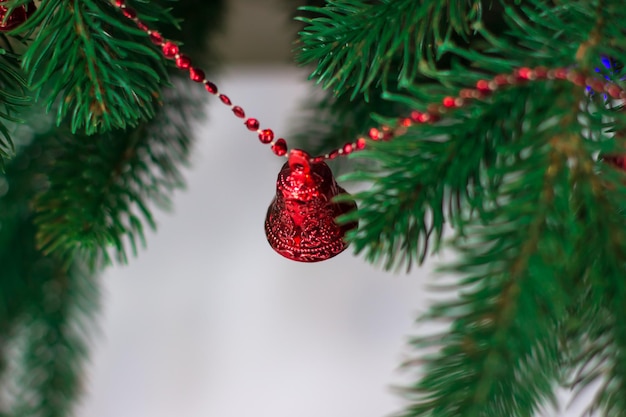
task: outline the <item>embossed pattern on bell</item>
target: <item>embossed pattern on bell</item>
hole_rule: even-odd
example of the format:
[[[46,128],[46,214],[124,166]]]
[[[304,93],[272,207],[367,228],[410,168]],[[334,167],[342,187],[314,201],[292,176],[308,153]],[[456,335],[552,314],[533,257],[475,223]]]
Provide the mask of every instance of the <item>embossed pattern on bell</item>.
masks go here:
[[[345,233],[356,226],[356,223],[340,225],[335,222],[336,217],[356,209],[355,202],[336,204],[331,200],[338,194],[347,192],[337,184],[330,169],[324,162],[312,164],[303,171],[293,169],[287,162],[282,168],[278,176],[275,197],[268,210],[265,223],[266,236],[272,248],[281,255],[292,260],[304,262],[316,262],[331,258],[342,252],[348,246],[344,239]]]

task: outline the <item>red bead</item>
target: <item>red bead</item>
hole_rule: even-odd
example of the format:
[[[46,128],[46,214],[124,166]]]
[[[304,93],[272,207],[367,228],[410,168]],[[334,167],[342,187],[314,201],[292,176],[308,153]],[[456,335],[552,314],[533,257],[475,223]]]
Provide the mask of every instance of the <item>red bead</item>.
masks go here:
[[[318,157],[314,157],[311,162],[314,164],[321,163],[325,161],[327,159],[323,156],[316,156]]]
[[[167,41],[162,46],[162,51],[164,56],[168,58],[173,58],[179,53],[179,49],[177,45],[173,42]]]
[[[272,142],[274,138],[274,134],[272,130],[270,129],[265,129],[259,133],[259,139],[262,143],[267,144]]]
[[[447,96],[449,97],[445,97],[442,102],[444,106],[448,108],[452,108],[455,107],[455,98],[453,97]]]
[[[509,84],[508,77],[508,75],[504,74],[499,74],[494,77],[494,82],[499,86],[501,86]]]
[[[622,91],[620,87],[614,84],[610,84],[607,89],[607,93],[613,98],[619,98]]]
[[[410,115],[410,118],[415,122],[419,122],[421,114],[421,112],[416,111],[412,111]]]
[[[353,148],[353,145],[350,143],[348,143],[344,145],[342,149],[343,150],[343,154],[348,155],[352,152]]]
[[[517,70],[517,77],[523,80],[530,80],[534,78],[534,73],[532,69],[526,67],[522,67]]]
[[[558,68],[554,70],[554,75],[556,79],[566,79],[568,74],[568,70],[565,68]]]
[[[205,88],[209,93],[213,94],[217,94],[218,90],[217,86],[213,83],[209,81],[206,81],[205,84]]]
[[[163,43],[163,39],[162,35],[159,32],[155,31],[151,31],[149,35],[151,41],[156,45],[162,45]]]
[[[485,80],[479,80],[478,82],[477,80],[476,87],[477,89],[482,92],[490,92],[489,81]]]
[[[223,94],[222,93],[219,97],[219,98],[225,105],[229,105],[229,107],[232,103],[229,97]]]
[[[328,159],[331,160],[337,158],[339,155],[339,151],[340,150],[336,149],[332,151],[328,154]]]
[[[366,146],[366,142],[365,138],[362,137],[357,139],[356,146],[357,149],[360,150],[364,149]]]
[[[150,29],[149,28],[146,24],[139,20],[136,20],[137,27],[141,30],[145,32],[146,32]]]
[[[585,84],[586,78],[583,74],[573,71],[568,74],[567,79],[577,86],[584,86]]]
[[[546,67],[540,66],[538,67],[536,67],[535,70],[534,69],[536,79],[543,79],[547,78],[548,73],[548,69]]]
[[[178,54],[180,55],[176,58],[176,66],[180,69],[187,69],[191,66],[191,62],[190,58],[182,54]]]
[[[373,140],[377,140],[380,139],[380,133],[378,129],[376,128],[371,128],[368,133],[369,137]]]
[[[122,12],[124,16],[130,19],[132,19],[136,18],[137,15],[135,10],[134,9],[129,7],[126,7],[122,9]]]
[[[475,90],[465,88],[461,90],[459,94],[459,97],[467,99],[474,97]]]
[[[116,6],[121,8],[125,6],[125,1],[123,0],[116,0],[115,3]]]
[[[239,106],[234,106],[232,109],[232,110],[236,117],[243,118],[245,117],[245,113],[243,109]]]
[[[192,67],[189,68],[190,76],[191,80],[195,81],[196,82],[203,82],[205,79],[205,75],[204,71],[198,68]]]
[[[271,148],[275,155],[280,156],[284,156],[287,152],[287,146],[286,141],[282,138],[280,138],[273,144]]]
[[[431,121],[431,115],[428,113],[420,113],[418,118],[418,122],[421,123],[426,123]]]
[[[604,90],[605,82],[601,80],[593,78],[590,78],[586,80],[586,84],[591,87],[594,91],[599,92],[604,92]]]
[[[250,118],[246,120],[245,123],[246,126],[249,130],[254,131],[258,130],[260,125],[258,120],[253,118]]]
[[[403,118],[402,120],[401,118],[400,124],[401,126],[408,127],[412,125],[413,121],[412,122],[411,118]]]

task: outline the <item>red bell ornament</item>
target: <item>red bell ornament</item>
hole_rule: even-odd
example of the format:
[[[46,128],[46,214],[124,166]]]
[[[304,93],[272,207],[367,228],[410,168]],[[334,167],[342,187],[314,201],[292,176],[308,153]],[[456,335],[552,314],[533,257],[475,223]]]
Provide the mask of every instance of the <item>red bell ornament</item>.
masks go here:
[[[357,226],[356,222],[340,225],[335,222],[336,217],[356,209],[356,203],[352,202],[337,203],[333,202],[333,197],[347,192],[337,184],[330,169],[324,162],[312,163],[308,154],[300,150],[291,150],[288,161],[279,172],[276,185],[276,195],[269,207],[265,222],[265,230],[268,242],[275,251],[291,260],[305,262],[316,262],[331,258],[345,250],[348,245],[344,239],[345,233]]]
[[[0,31],[7,32],[17,27],[27,20],[35,11],[36,7],[33,1],[23,5],[12,9],[11,14],[7,16],[9,9],[1,4],[0,6]],[[0,4],[5,3],[7,0],[0,0]]]

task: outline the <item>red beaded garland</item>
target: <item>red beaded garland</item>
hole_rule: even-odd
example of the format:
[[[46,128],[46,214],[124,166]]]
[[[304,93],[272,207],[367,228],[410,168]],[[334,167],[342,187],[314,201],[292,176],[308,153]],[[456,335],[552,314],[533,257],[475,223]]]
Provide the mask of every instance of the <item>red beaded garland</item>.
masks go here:
[[[414,123],[433,123],[438,121],[441,115],[449,110],[465,106],[468,101],[485,98],[500,87],[513,85],[541,79],[555,80],[566,80],[578,86],[585,86],[597,92],[605,93],[612,98],[626,100],[626,92],[619,86],[600,79],[589,77],[575,70],[567,68],[561,68],[549,69],[542,66],[532,68],[528,67],[521,67],[508,74],[499,74],[490,79],[481,79],[476,82],[474,89],[470,88],[461,89],[457,96],[446,96],[439,104],[435,103],[428,105],[426,111],[412,111],[408,117],[398,119],[394,126],[382,126],[370,128],[366,136],[373,140],[389,140],[398,135],[403,133]],[[112,4],[119,8],[126,17],[135,21],[138,27],[149,35],[151,41],[162,48],[163,55],[168,58],[174,59],[178,68],[189,71],[190,77],[193,81],[204,83],[206,91],[215,95],[219,92],[217,86],[210,81],[206,80],[204,71],[191,66],[191,61],[187,56],[180,54],[178,45],[171,41],[165,41],[159,32],[151,30],[141,21],[137,18],[135,10],[127,6],[124,0],[111,0]],[[264,143],[271,143],[272,150],[276,155],[283,156],[287,148],[285,140],[281,138],[272,143],[274,136],[270,129],[259,131],[259,120],[249,117],[244,123],[249,130],[259,132],[259,138]],[[332,159],[340,155],[350,155],[353,151],[365,149],[367,143],[365,137],[360,137],[354,142],[345,144],[341,147],[326,154],[311,158],[311,162],[320,162],[326,159]],[[245,118],[245,111],[239,106],[232,106],[230,98],[220,93],[219,98],[226,105],[231,106],[234,115],[239,118]]]

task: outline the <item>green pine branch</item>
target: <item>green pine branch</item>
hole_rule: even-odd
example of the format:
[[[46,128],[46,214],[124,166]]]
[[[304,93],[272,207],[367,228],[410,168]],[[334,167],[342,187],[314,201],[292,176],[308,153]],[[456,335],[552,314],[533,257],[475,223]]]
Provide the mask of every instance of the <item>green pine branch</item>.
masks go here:
[[[84,357],[87,324],[83,321],[92,315],[98,304],[90,280],[74,266],[65,270],[63,265],[54,259],[45,257],[35,246],[36,227],[33,222],[32,198],[46,186],[38,169],[52,156],[44,152],[45,145],[22,132],[16,136],[16,156],[7,161],[6,169],[0,176],[0,249],[0,263],[2,267],[0,298],[0,339],[2,343],[2,394],[6,394],[7,387],[12,389],[8,404],[0,404],[0,413],[5,412],[7,416],[67,416],[79,392]],[[77,327],[76,323],[83,323],[82,327]]]
[[[598,206],[597,201],[579,199],[598,179],[588,148],[597,148],[592,140],[585,143],[575,123],[577,112],[566,112],[574,107],[552,101],[542,116],[554,123],[545,123],[529,115],[524,119],[531,122],[517,139],[497,147],[500,157],[490,174],[503,178],[493,205],[466,227],[464,236],[457,238],[456,247],[463,257],[457,266],[446,269],[461,275],[456,288],[458,294],[456,299],[438,304],[431,308],[428,319],[442,319],[451,323],[447,333],[416,341],[418,347],[438,348],[437,354],[426,359],[425,374],[409,393],[413,403],[403,415],[412,417],[485,416],[532,416],[545,406],[555,401],[553,391],[561,379],[563,358],[559,336],[562,326],[572,312],[573,301],[581,298],[574,292],[580,272],[589,267],[589,256],[584,249],[589,242],[581,232],[588,229],[588,220],[580,214]],[[614,250],[603,254],[600,264],[622,258],[626,252]],[[573,93],[573,104],[580,98],[580,92]],[[600,220],[594,216],[592,225]],[[616,218],[616,212],[606,217]]]
[[[93,328],[93,315],[98,305],[98,292],[93,278],[80,268],[74,267],[69,270],[57,263],[51,262],[48,266],[49,280],[43,283],[40,303],[31,306],[24,321],[21,338],[23,343],[17,359],[16,386],[20,387],[11,415],[15,417],[64,417],[71,415],[75,404],[83,389],[83,366],[88,354],[88,340]]]
[[[465,39],[470,32],[473,22],[481,19],[481,2],[476,0],[419,2],[411,0],[401,0],[374,2],[359,0],[344,1],[328,1],[325,7],[303,6],[300,11],[314,14],[314,18],[302,17],[297,19],[307,24],[299,36],[299,60],[303,63],[316,63],[310,78],[314,78],[326,88],[332,88],[336,96],[352,91],[352,98],[359,94],[366,94],[370,86],[378,87],[380,80],[384,83],[393,73],[401,86],[412,83],[418,75],[421,62],[436,54],[437,46],[455,34]],[[386,91],[387,86],[383,84],[381,88]]]
[[[48,111],[55,108],[58,125],[67,120],[73,133],[81,131],[91,134],[137,126],[140,121],[149,119],[155,115],[156,106],[161,98],[161,88],[168,82],[163,60],[145,35],[133,22],[126,19],[106,0],[48,0],[42,3],[35,14],[19,28],[20,34],[38,29],[23,57],[23,65],[29,81],[38,99],[44,103]],[[150,9],[151,15],[161,16],[165,13],[154,4]]]
[[[623,209],[626,205],[626,190],[624,173],[604,164],[594,171],[581,164],[580,174],[586,181],[579,182],[574,198],[583,209],[579,214],[580,221],[593,227],[580,227],[578,233],[580,241],[578,246],[579,254],[586,262],[571,262],[579,267],[581,282],[577,284],[580,295],[569,313],[572,317],[565,336],[565,351],[569,353],[568,369],[572,388],[580,393],[596,382],[600,383],[594,399],[587,412],[591,413],[601,410],[604,416],[624,416],[626,412],[626,355],[626,330],[623,320],[625,309],[623,300],[626,295],[626,287],[623,282],[623,272],[626,265],[626,235],[623,230]],[[621,147],[626,145],[621,137]]]
[[[435,356],[426,360],[425,375],[414,388],[414,404],[405,412],[405,416],[461,417],[466,416],[532,416],[547,403],[555,403],[553,391],[559,375],[560,353],[555,332],[568,304],[567,283],[563,274],[563,257],[568,251],[560,238],[562,222],[555,222],[565,213],[559,212],[567,205],[569,184],[565,158],[552,148],[545,137],[535,141],[530,150],[532,155],[520,163],[502,168],[507,175],[514,169],[515,178],[501,188],[502,200],[508,202],[487,213],[491,216],[489,226],[478,223],[467,229],[467,234],[459,245],[463,258],[455,270],[463,275],[458,284],[459,299],[434,306],[428,318],[452,321],[450,330],[432,344],[441,348]],[[519,152],[513,145],[508,151]]]
[[[415,260],[420,264],[430,252],[438,249],[446,222],[462,234],[464,225],[472,214],[479,216],[489,207],[503,179],[491,170],[503,157],[495,150],[520,138],[521,132],[519,121],[533,114],[542,116],[554,92],[549,86],[538,84],[502,92],[488,101],[474,103],[470,109],[449,114],[445,123],[418,126],[389,142],[370,144],[371,151],[360,152],[359,158],[368,158],[379,163],[379,167],[369,163],[368,171],[361,171],[345,176],[346,179],[371,183],[369,189],[355,194],[359,209],[343,220],[359,220],[361,227],[349,236],[357,253],[364,252],[367,259],[373,262],[383,261],[385,268],[400,267],[404,262],[409,268]],[[397,98],[414,108],[420,106],[417,99]],[[511,117],[502,118],[504,112]],[[420,91],[429,91],[427,86]],[[434,246],[430,241],[435,238]]]
[[[26,92],[26,81],[21,70],[18,56],[6,49],[0,49],[0,166],[4,164],[4,159],[10,157],[14,151],[14,146],[11,134],[11,129],[14,124],[20,122],[18,118],[19,114],[24,111],[30,100]]]
[[[61,133],[55,134],[49,146],[49,151],[57,155],[47,173],[49,185],[35,200],[38,247],[47,253],[69,260],[79,253],[93,265],[102,260],[110,262],[109,248],[113,248],[115,257],[121,262],[126,262],[129,248],[135,255],[140,244],[145,245],[144,228],[156,228],[152,213],[151,204],[164,209],[169,208],[171,191],[183,186],[180,168],[187,163],[190,144],[189,120],[198,116],[197,102],[187,88],[167,92],[167,104],[150,124],[145,124],[125,132],[117,131],[89,138],[77,139],[73,136]]]

